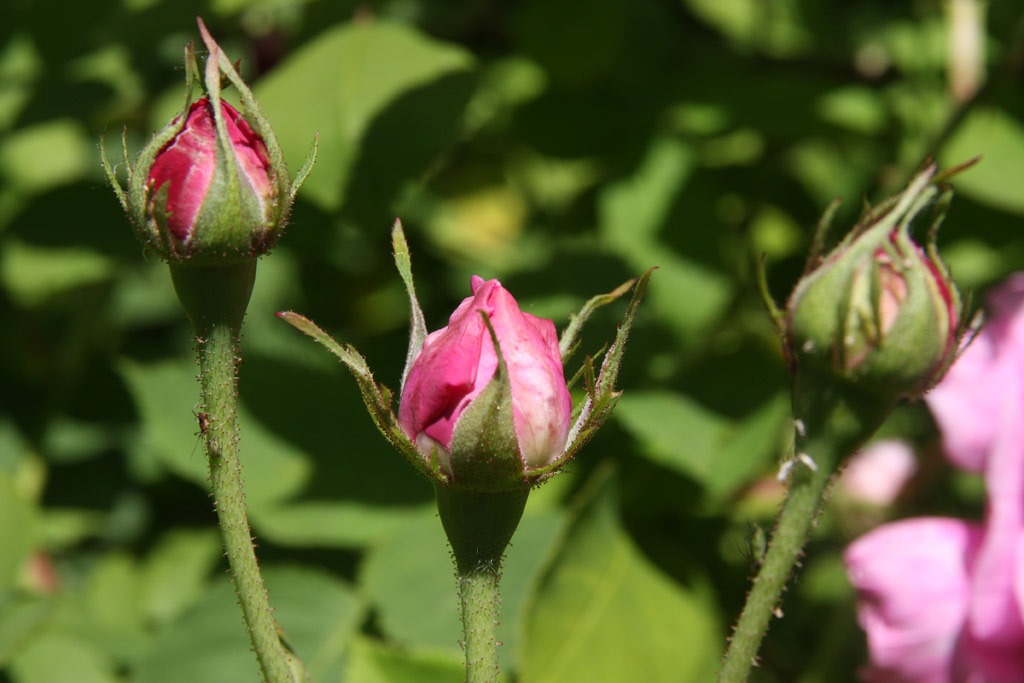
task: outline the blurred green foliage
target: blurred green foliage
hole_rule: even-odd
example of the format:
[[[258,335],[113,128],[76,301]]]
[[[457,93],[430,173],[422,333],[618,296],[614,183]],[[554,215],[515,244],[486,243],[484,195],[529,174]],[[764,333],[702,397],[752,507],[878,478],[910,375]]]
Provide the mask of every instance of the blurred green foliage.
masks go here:
[[[506,561],[502,661],[508,682],[709,681],[753,569],[752,524],[769,525],[781,492],[772,479],[787,446],[787,377],[777,341],[756,292],[752,265],[763,253],[776,297],[785,297],[802,268],[812,226],[827,202],[843,197],[838,224],[848,224],[862,202],[892,193],[928,154],[949,166],[983,154],[983,162],[963,174],[939,243],[961,284],[979,291],[1024,264],[1024,114],[1022,22],[1014,3],[979,3],[979,59],[950,45],[954,26],[973,28],[941,1],[832,3],[821,0],[387,0],[363,3],[320,0],[53,0],[7,0],[0,19],[0,682],[253,681],[257,674],[220,554],[194,413],[198,390],[188,328],[163,265],[141,253],[99,168],[98,138],[114,148],[123,125],[133,151],[182,104],[182,53],[200,13],[254,87],[295,170],[319,130],[321,157],[295,207],[290,234],[262,263],[246,324],[241,385],[244,474],[258,548],[278,617],[316,682],[397,683],[459,680],[461,670],[455,586],[429,488],[390,451],[364,415],[355,384],[330,356],[271,315],[292,308],[364,351],[381,381],[397,388],[405,353],[408,307],[391,259],[387,230],[396,215],[404,220],[429,327],[438,328],[467,291],[471,273],[500,278],[527,310],[563,324],[583,300],[658,265],[626,356],[617,416],[563,474],[534,494]],[[913,440],[922,458],[919,474],[896,508],[865,513],[837,500],[819,526],[764,649],[756,681],[851,681],[865,653],[838,555],[850,538],[881,519],[921,512],[980,516],[980,489],[943,467],[934,427],[922,405],[900,408],[883,432]],[[586,332],[584,349],[593,353],[612,337],[622,304],[599,312]],[[978,75],[979,93],[966,101],[949,79],[959,66]]]

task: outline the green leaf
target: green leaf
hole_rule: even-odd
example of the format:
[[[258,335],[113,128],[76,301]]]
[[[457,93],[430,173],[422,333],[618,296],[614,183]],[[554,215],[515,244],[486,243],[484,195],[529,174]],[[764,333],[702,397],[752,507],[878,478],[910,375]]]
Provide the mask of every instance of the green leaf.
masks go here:
[[[211,529],[175,529],[163,535],[148,556],[142,569],[139,589],[141,606],[147,618],[158,624],[172,620],[198,599],[220,557],[221,551],[221,541],[216,530]]]
[[[699,482],[712,499],[720,499],[752,479],[771,462],[770,458],[778,452],[780,431],[789,411],[788,401],[781,395],[770,400],[741,420],[731,420],[711,411],[683,395],[673,392],[652,390],[648,391],[630,391],[617,405],[616,416],[642,446],[641,452],[652,460],[683,473]]]
[[[64,508],[51,506],[41,510],[40,535],[44,546],[49,549],[58,551],[73,547],[89,536],[101,535],[107,518],[104,512],[90,509],[76,508]]]
[[[628,538],[617,517],[617,498],[612,477],[597,474],[565,538],[542,574],[528,602],[522,631],[520,680],[524,683],[560,683],[566,681],[587,681],[592,683],[709,681],[717,665],[720,629],[706,589],[682,588],[649,563]]]
[[[276,315],[320,343],[340,359],[352,373],[360,389],[364,404],[378,429],[388,442],[400,452],[409,464],[426,476],[444,484],[447,480],[443,474],[433,471],[418,449],[401,427],[391,408],[391,394],[386,388],[377,384],[365,359],[351,344],[341,345],[310,320],[299,314],[289,311],[276,313]]]
[[[957,191],[991,206],[1018,214],[1024,214],[1024,196],[1017,181],[1024,173],[1024,127],[1017,118],[996,107],[979,105],[970,110],[964,122],[959,126],[943,148],[940,157],[943,165],[950,166],[981,155],[981,162],[957,175],[954,182]]]
[[[290,168],[298,168],[314,131],[319,131],[319,162],[305,183],[303,195],[328,211],[342,207],[350,183],[371,181],[352,173],[357,164],[369,164],[374,154],[367,147],[388,143],[387,165],[373,164],[372,173],[384,185],[395,185],[411,170],[410,165],[424,163],[449,137],[469,93],[468,88],[434,90],[434,97],[412,102],[408,96],[418,90],[431,90],[446,77],[467,73],[474,60],[461,49],[426,37],[413,28],[377,18],[372,21],[343,23],[320,34],[259,82],[254,92],[275,131]],[[379,140],[375,129],[388,114],[400,139]],[[381,190],[370,186],[375,195]]]
[[[801,54],[813,45],[815,36],[805,24],[801,5],[793,0],[784,0],[766,4],[753,0],[685,0],[685,5],[701,20],[720,32],[731,41],[745,49],[755,48],[778,57]]]
[[[5,242],[3,250],[0,254],[0,282],[15,302],[27,308],[32,308],[46,303],[52,298],[79,288],[106,281],[112,278],[114,273],[114,261],[103,254],[80,247],[72,248],[42,248],[33,246],[11,238]]]
[[[72,119],[55,119],[19,129],[8,135],[0,146],[0,174],[5,180],[4,184],[22,193],[41,193],[67,183],[82,179],[95,167],[94,143],[80,123]]]
[[[832,137],[806,137],[788,150],[786,162],[791,174],[819,204],[826,205],[837,197],[855,197],[871,184],[877,161],[872,153],[872,149],[862,144],[858,138],[855,143]]]
[[[125,553],[116,551],[105,553],[89,572],[82,593],[75,596],[74,628],[77,633],[81,633],[107,653],[111,653],[121,660],[136,660],[150,639],[150,633],[143,628],[143,615],[139,599],[139,584],[140,574],[138,564],[133,557]]]
[[[461,657],[455,654],[425,650],[389,647],[383,643],[367,638],[359,638],[354,641],[346,670],[346,680],[355,683],[450,683],[464,676],[465,666]]]
[[[422,514],[422,507],[345,502],[299,501],[264,506],[252,512],[251,519],[262,535],[274,542],[295,547],[358,547],[373,543],[389,535],[407,523],[409,519]],[[389,453],[382,453],[379,457],[389,457]]]
[[[435,512],[423,511],[370,551],[362,568],[360,583],[378,613],[380,626],[385,634],[402,646],[436,651],[458,657],[462,654],[458,644],[462,634],[454,566],[442,526]],[[561,514],[548,510],[535,510],[529,504],[506,552],[502,568],[501,592],[503,613],[497,631],[499,664],[503,670],[511,669],[519,635],[518,622],[526,592],[561,527]]]
[[[194,363],[182,359],[157,363],[141,363],[125,360],[120,364],[120,372],[134,397],[142,426],[139,439],[132,449],[132,454],[141,469],[151,471],[169,470],[203,487],[208,488],[208,467],[205,454],[199,443],[199,430],[193,410],[199,400],[199,387],[195,377],[197,371]],[[258,510],[261,506],[274,503],[297,493],[309,475],[309,464],[305,456],[293,446],[265,429],[242,405],[239,412],[241,435],[241,453],[247,501],[251,510]]]
[[[35,508],[17,489],[13,476],[4,470],[0,470],[0,594],[12,586],[34,545]]]
[[[817,103],[818,112],[821,118],[833,124],[867,136],[874,135],[884,130],[887,123],[887,114],[883,96],[877,90],[858,85],[849,85],[831,91],[822,96]]]
[[[607,186],[600,198],[600,234],[608,249],[619,254],[634,270],[646,270],[654,266],[659,268],[656,285],[652,287],[650,304],[683,340],[692,340],[708,329],[723,314],[731,296],[731,285],[724,276],[696,260],[678,253],[659,239],[659,235],[671,216],[673,203],[692,173],[695,164],[693,151],[683,142],[672,138],[660,138],[652,143],[641,166],[633,176]]]
[[[222,683],[226,681],[259,680],[259,671],[232,587],[226,579],[217,583],[193,608],[160,632],[133,679],[139,683]],[[296,567],[270,567],[263,573],[275,612],[289,642],[308,668],[312,681],[336,681],[340,678],[343,655],[362,617],[362,607],[358,599],[345,583],[324,572]]]
[[[48,633],[32,640],[12,660],[10,670],[14,679],[20,683],[117,683],[121,680],[116,674],[115,664],[110,657],[78,637],[57,633]]]
[[[10,593],[6,599],[0,599],[0,671],[2,671],[12,658],[24,649],[24,645],[37,636],[54,614],[56,604],[54,600],[19,596]]]

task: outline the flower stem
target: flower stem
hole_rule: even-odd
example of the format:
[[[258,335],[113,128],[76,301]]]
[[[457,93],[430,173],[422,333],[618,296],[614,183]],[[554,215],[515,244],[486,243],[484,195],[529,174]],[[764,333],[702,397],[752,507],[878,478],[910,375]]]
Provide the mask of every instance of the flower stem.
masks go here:
[[[499,572],[492,568],[481,569],[458,574],[458,578],[464,637],[467,683],[495,683],[498,678],[498,664],[495,634],[500,615]]]
[[[205,422],[204,436],[210,471],[210,483],[225,549],[244,619],[265,680],[271,683],[282,683],[301,679],[302,665],[283,646],[258,565],[247,515],[241,472],[236,421],[238,405],[237,373],[240,360],[239,333],[255,275],[255,260],[238,265],[222,267],[170,267],[175,288],[193,323],[200,367],[201,409]]]
[[[793,464],[788,494],[775,526],[766,554],[730,640],[719,676],[720,683],[739,683],[746,681],[756,661],[760,646],[793,568],[797,562],[822,504],[830,479],[847,455],[853,452],[879,427],[891,410],[891,405],[829,387],[809,387],[798,377],[794,392],[794,413],[797,424],[794,441],[795,454],[809,456],[814,467],[799,459]]]
[[[495,633],[500,617],[500,568],[504,552],[521,518],[529,493],[529,488],[497,492],[477,492],[437,485],[435,490],[440,518],[453,550],[460,596],[466,669],[466,683],[495,683],[499,678]]]

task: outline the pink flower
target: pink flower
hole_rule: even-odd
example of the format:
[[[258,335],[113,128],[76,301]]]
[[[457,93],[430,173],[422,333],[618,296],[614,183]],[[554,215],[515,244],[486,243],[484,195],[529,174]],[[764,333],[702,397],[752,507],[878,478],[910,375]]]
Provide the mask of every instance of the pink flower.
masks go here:
[[[160,214],[154,204],[161,188],[167,185],[166,206],[166,228],[179,242],[187,242],[192,235],[204,204],[213,186],[217,170],[218,142],[213,108],[209,99],[204,97],[191,104],[184,126],[178,134],[159,151],[149,171],[150,213]],[[255,206],[259,215],[265,216],[265,224],[273,219],[273,205],[277,189],[271,182],[271,163],[264,143],[238,111],[221,99],[221,109],[242,192]]]
[[[991,321],[927,398],[943,433],[946,452],[957,465],[984,474],[988,499],[984,525],[949,519],[916,519],[885,525],[860,538],[847,549],[846,560],[852,583],[860,595],[859,618],[868,635],[871,664],[866,680],[923,683],[1011,683],[1024,680],[1024,273],[1017,273],[990,296]]]
[[[904,441],[889,439],[872,443],[854,455],[844,469],[837,485],[847,495],[854,499],[879,506],[891,505],[916,469],[916,463],[912,448]]]
[[[489,332],[479,312],[487,312],[508,369],[513,409],[513,421],[524,471],[546,466],[561,454],[566,442],[571,420],[571,399],[564,378],[556,331],[552,321],[521,312],[515,300],[497,281],[473,276],[471,280],[472,296],[464,300],[450,317],[448,326],[429,334],[409,370],[401,398],[399,417],[402,427],[428,458],[436,446],[446,474],[459,481],[459,472],[452,473],[448,452],[461,417],[492,379],[499,363]]]

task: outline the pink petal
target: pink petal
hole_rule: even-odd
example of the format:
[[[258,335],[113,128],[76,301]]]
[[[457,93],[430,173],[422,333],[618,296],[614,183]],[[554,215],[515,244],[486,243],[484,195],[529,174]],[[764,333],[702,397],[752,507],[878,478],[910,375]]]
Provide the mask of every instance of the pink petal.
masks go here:
[[[435,442],[448,449],[459,417],[492,378],[497,367],[497,356],[493,343],[480,315],[481,310],[488,315],[508,367],[513,405],[513,418],[521,456],[528,467],[544,465],[561,452],[568,434],[572,400],[566,387],[553,323],[522,312],[515,300],[496,280],[485,281],[474,275],[471,281],[472,296],[465,299],[450,317],[448,326],[429,335],[409,372],[399,410],[400,422],[407,433],[418,441],[423,449]],[[423,433],[433,441],[422,440]]]
[[[168,184],[166,208],[168,227],[175,238],[184,241],[189,238],[193,224],[213,179],[216,167],[216,138],[213,119],[207,98],[192,103],[183,128],[157,155],[150,169],[148,178],[149,188],[152,197],[163,185]]]
[[[482,389],[493,374],[496,359],[488,374],[481,355],[486,329],[479,315],[463,304],[453,315],[449,326],[428,335],[420,353],[409,372],[399,410],[399,420],[406,432],[414,437],[422,431],[445,448],[449,449],[455,424],[462,411]]]
[[[494,310],[492,320],[509,372],[514,410],[514,419],[521,455],[528,468],[544,466],[562,451],[569,430],[571,414],[571,398],[566,387],[554,324],[550,321],[521,312],[514,298],[503,288],[497,287],[490,298]]]
[[[1005,357],[1024,358],[1024,271],[1011,276],[988,296],[989,319],[980,333],[954,364],[947,376],[925,397],[942,431],[946,453],[956,464],[970,471],[980,472],[996,437],[997,420],[1000,410],[1000,397],[1004,384],[1011,381],[1024,392],[1024,363],[1017,362],[1015,371],[1002,366]]]
[[[981,528],[958,520],[941,518],[918,518],[884,525],[860,538],[848,547],[844,556],[851,582],[859,594],[858,615],[861,625],[867,633],[871,667],[867,675],[870,680],[910,683],[944,683],[949,681],[955,648],[967,613],[970,594],[969,568],[980,541]]]
[[[998,375],[996,351],[991,336],[983,331],[955,362],[941,382],[925,396],[942,434],[945,452],[954,463],[967,471],[982,472],[995,432],[995,417],[998,413],[998,388],[1001,382]]]
[[[998,427],[987,463],[985,477],[988,501],[984,540],[975,566],[969,632],[980,641],[991,644],[1012,642],[1024,647],[1024,626],[1013,589],[1016,575],[1016,543],[1024,528],[1024,387],[1015,381],[1024,362],[1019,351],[1007,349],[1001,355],[999,373],[1005,381],[992,392],[999,408],[990,418]]]
[[[889,505],[896,499],[903,487],[916,470],[916,462],[912,448],[905,441],[890,439],[873,442],[853,456],[842,473],[839,483],[840,488],[855,499],[880,506]]]

